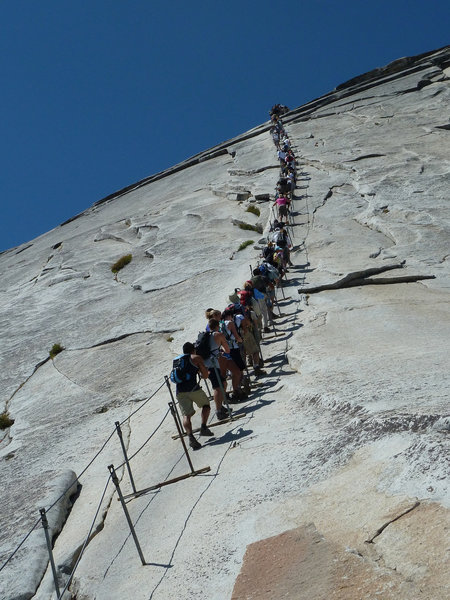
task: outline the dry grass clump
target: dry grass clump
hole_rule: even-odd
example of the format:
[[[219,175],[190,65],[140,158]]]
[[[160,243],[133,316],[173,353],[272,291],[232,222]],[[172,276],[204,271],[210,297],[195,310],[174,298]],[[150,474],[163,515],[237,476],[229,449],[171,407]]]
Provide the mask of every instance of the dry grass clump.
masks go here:
[[[251,205],[245,211],[253,214],[259,217],[260,215],[260,210],[258,207]]]
[[[5,411],[2,413],[0,413],[0,430],[4,430],[10,427],[14,424],[14,420],[9,417],[9,413]]]
[[[49,353],[50,358],[53,360],[54,357],[58,354],[64,350],[64,347],[58,343],[55,343],[52,347]]]
[[[239,223],[239,228],[243,230],[254,231],[261,234],[263,231],[262,227],[259,225],[253,225],[246,223]]]
[[[128,264],[131,262],[132,258],[132,254],[122,256],[117,262],[112,265],[111,270],[114,274],[116,274]]]
[[[247,247],[255,243],[254,242],[253,240],[248,240],[243,242],[242,242],[238,248],[237,252],[238,251],[244,250]]]

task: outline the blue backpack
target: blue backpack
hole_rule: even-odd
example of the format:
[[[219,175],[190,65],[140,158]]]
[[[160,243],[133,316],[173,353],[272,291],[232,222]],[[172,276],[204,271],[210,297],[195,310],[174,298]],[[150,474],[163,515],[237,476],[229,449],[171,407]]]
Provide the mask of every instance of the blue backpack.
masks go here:
[[[170,374],[170,379],[173,383],[178,384],[187,381],[191,379],[191,374],[187,370],[189,363],[190,354],[184,354],[177,357],[173,360],[173,365],[172,370]]]

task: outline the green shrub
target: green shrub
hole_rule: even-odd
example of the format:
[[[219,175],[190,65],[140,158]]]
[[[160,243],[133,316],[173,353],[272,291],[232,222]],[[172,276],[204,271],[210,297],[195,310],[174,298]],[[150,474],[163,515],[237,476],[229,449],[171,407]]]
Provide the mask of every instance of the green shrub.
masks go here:
[[[0,430],[4,430],[8,428],[14,424],[14,420],[10,418],[8,413],[9,412],[5,411],[4,412],[0,414]]]
[[[240,223],[239,226],[240,229],[244,230],[253,231],[261,234],[263,231],[262,227],[259,225],[253,225],[245,223]]]
[[[119,272],[122,269],[129,263],[131,262],[132,258],[132,254],[122,256],[111,268],[111,271],[115,274]]]
[[[64,347],[62,346],[58,343],[57,343],[53,345],[49,353],[50,358],[52,359],[58,354],[64,350]]]
[[[260,210],[258,207],[251,205],[245,211],[253,214],[259,217],[260,215]]]
[[[252,240],[248,240],[243,242],[242,242],[239,247],[237,251],[240,251],[253,244],[254,244],[254,241]]]

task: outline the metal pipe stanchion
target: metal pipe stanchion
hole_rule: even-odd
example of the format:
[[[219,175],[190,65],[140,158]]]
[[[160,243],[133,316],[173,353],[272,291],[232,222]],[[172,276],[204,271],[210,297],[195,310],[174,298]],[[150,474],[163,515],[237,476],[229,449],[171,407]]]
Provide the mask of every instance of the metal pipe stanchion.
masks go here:
[[[122,430],[121,432],[120,422],[115,422],[115,423],[117,434],[118,434],[122,449],[131,484],[134,493],[135,491],[136,493],[136,489],[131,469],[129,462],[127,453],[123,439]]]
[[[172,403],[174,408],[176,421],[177,423],[177,429],[182,431],[182,435],[186,435],[178,410],[176,406],[176,402],[171,388],[169,378],[166,376],[164,376],[165,381],[168,388]]]
[[[56,567],[54,560],[51,541],[49,533],[49,529],[47,517],[45,508],[41,508],[40,511],[42,524],[45,534],[49,557],[50,562],[53,575],[54,582],[57,598],[59,600],[61,599],[58,578]]]
[[[112,480],[116,488],[118,495],[120,501],[128,523],[133,538],[141,561],[144,566],[147,564],[144,557],[136,534],[135,529],[130,516],[123,496],[120,487],[119,481],[113,465],[109,465],[108,468],[111,474]]]
[[[176,425],[181,442],[192,474],[196,472],[194,468],[186,446],[182,430],[178,422],[173,402],[169,402],[168,404]]]
[[[209,388],[209,386],[207,380],[208,379],[203,379],[203,380],[205,383],[209,399],[213,397]]]

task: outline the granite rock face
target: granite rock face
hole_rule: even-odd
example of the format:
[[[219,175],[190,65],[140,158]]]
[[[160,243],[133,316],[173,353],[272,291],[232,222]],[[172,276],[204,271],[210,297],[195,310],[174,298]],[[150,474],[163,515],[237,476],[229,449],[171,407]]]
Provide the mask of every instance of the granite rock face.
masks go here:
[[[38,508],[53,506],[49,513],[61,591],[86,544],[70,588],[77,600],[197,598],[274,598],[282,590],[292,597],[345,598],[373,597],[435,600],[448,596],[450,579],[446,546],[449,524],[448,456],[450,315],[449,138],[450,48],[396,62],[346,83],[330,93],[287,114],[283,119],[300,166],[294,207],[293,262],[283,296],[278,292],[283,317],[277,320],[278,336],[265,339],[262,349],[269,377],[257,382],[241,419],[214,429],[215,436],[193,457],[195,468],[210,466],[212,472],[150,492],[127,503],[148,565],[142,567],[106,467],[124,462],[114,423],[120,420],[132,467],[138,490],[189,472],[167,405],[170,399],[164,378],[185,341],[194,339],[204,323],[203,310],[210,306],[224,308],[231,292],[248,278],[249,264],[257,264],[259,232],[241,230],[238,223],[267,224],[278,171],[276,155],[266,124],[104,199],[71,220],[33,241],[0,254],[2,407],[15,421],[1,436],[0,567],[37,522],[36,528],[0,573],[0,598],[52,598],[53,586]],[[232,592],[248,545],[282,535],[299,555],[294,567],[283,569],[273,586],[262,577],[256,586],[252,557],[278,547],[269,540],[255,551],[250,548],[243,572]],[[364,277],[375,268],[382,271],[357,286],[311,291],[360,271]],[[133,260],[114,276],[110,266],[128,253]],[[323,564],[328,575],[319,586],[313,564]],[[127,472],[117,469],[126,495],[132,490]],[[56,342],[65,349],[51,359],[48,352]],[[236,251],[244,240],[254,240],[247,249]],[[258,205],[260,218],[245,210]]]

